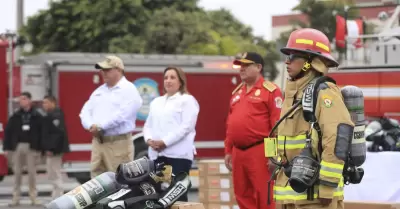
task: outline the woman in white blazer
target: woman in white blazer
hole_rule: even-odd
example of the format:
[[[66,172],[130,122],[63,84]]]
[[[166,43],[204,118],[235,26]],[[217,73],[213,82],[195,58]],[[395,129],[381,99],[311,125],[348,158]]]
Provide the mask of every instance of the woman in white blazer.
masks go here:
[[[189,174],[194,156],[195,151],[194,142],[196,133],[195,128],[199,111],[199,105],[197,101],[187,90],[187,83],[185,74],[182,69],[175,67],[167,67],[164,71],[164,90],[165,94],[154,99],[150,104],[150,108],[148,116],[143,129],[144,136],[146,141],[149,146],[149,158],[153,160],[157,163],[161,162],[172,166],[174,175],[183,172]],[[181,201],[187,201],[187,193],[178,200]]]

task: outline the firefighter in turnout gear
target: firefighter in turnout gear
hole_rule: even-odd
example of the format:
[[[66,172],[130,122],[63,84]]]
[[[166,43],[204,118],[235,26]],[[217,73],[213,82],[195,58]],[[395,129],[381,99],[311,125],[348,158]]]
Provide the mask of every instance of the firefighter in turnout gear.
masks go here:
[[[332,82],[322,82],[318,89],[318,96],[315,96],[315,119],[318,123],[318,127],[306,120],[303,113],[305,109],[303,93],[308,92],[306,88],[310,82],[327,74],[329,67],[337,67],[338,63],[330,54],[330,43],[326,35],[316,29],[304,28],[291,33],[286,47],[280,51],[287,56],[286,62],[288,75],[281,114],[282,123],[278,126],[277,147],[277,160],[283,164],[290,165],[288,169],[281,167],[277,171],[274,188],[274,198],[277,204],[281,204],[285,209],[306,208],[343,208],[344,195],[343,190],[344,185],[342,172],[344,167],[345,161],[339,157],[340,148],[336,142],[341,137],[351,137],[354,125],[344,103],[340,89]],[[304,163],[308,160],[314,170],[310,173],[304,174],[304,166],[296,167],[296,163]],[[308,143],[313,156],[300,158],[305,152]],[[300,104],[301,100],[303,104],[293,108],[295,103]],[[292,108],[294,109],[290,114],[286,114]],[[306,182],[311,180],[315,178],[315,182]],[[309,188],[303,187],[309,183]]]

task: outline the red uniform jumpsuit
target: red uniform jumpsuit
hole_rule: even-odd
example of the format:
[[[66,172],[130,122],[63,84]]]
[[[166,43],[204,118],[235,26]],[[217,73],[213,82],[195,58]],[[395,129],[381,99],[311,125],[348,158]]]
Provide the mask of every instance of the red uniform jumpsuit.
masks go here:
[[[227,127],[225,143],[225,154],[232,154],[232,168],[234,191],[238,205],[242,209],[275,209],[275,205],[273,199],[273,184],[270,185],[270,196],[271,204],[267,206],[268,194],[268,181],[271,175],[267,164],[268,160],[265,156],[264,151],[264,138],[267,137],[274,124],[279,120],[282,103],[282,94],[280,89],[275,84],[260,78],[247,94],[246,85],[241,84],[233,91],[230,103],[230,110],[227,122]]]

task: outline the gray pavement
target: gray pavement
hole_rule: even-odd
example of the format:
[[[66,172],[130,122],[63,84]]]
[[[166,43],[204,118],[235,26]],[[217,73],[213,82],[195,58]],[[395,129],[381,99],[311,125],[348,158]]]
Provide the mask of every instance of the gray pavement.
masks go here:
[[[7,176],[0,184],[0,209],[10,208],[7,206],[11,202],[13,186],[13,176]],[[44,203],[51,201],[50,194],[52,187],[47,178],[47,174],[39,174],[37,180],[37,185],[39,196],[39,200]],[[43,207],[34,207],[30,205],[30,201],[28,195],[28,187],[23,185],[22,189],[22,193],[23,197],[21,199],[21,205],[18,207],[13,207],[13,209],[43,209]],[[73,179],[67,177],[63,175],[65,192],[67,192],[73,189],[77,186],[79,186],[79,183]],[[189,194],[189,201],[194,201],[194,202],[198,201],[198,196],[197,191],[191,191]],[[23,184],[27,184],[29,179],[25,175],[23,179]]]

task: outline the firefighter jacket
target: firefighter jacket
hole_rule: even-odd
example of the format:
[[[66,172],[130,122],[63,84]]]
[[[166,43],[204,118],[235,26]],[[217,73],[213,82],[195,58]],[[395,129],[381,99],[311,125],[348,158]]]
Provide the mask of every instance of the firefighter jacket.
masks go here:
[[[317,203],[319,198],[343,200],[343,189],[344,185],[342,173],[344,162],[335,156],[335,149],[338,125],[342,123],[348,124],[354,126],[349,113],[345,105],[339,88],[333,83],[327,82],[323,84],[326,87],[319,91],[318,97],[315,110],[315,114],[322,131],[322,152],[320,165],[321,165],[319,180],[314,187],[314,201],[307,200],[307,192],[302,193],[298,193],[293,190],[288,183],[288,179],[281,168],[277,175],[274,187],[274,198],[277,203],[284,204],[292,203],[297,204],[304,204]],[[301,152],[304,147],[307,131],[310,130],[310,124],[304,120],[302,108],[300,105],[278,126],[278,153],[279,157],[284,157],[284,153],[289,161],[290,161]],[[295,102],[302,99],[303,92],[308,83],[317,76],[314,71],[310,71],[303,77],[295,81],[287,81],[284,96],[285,96],[281,113],[281,117],[290,109]],[[318,155],[318,135],[314,129],[312,136],[312,146]]]

